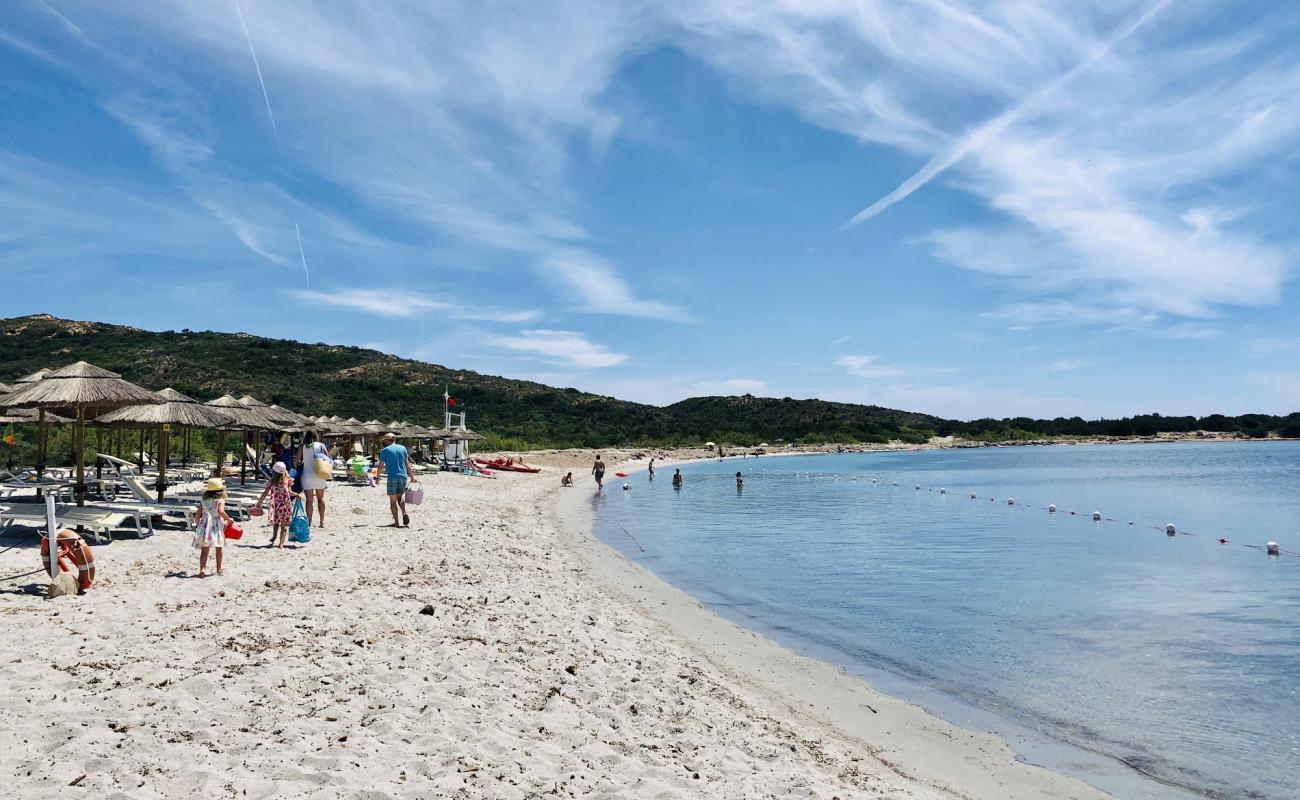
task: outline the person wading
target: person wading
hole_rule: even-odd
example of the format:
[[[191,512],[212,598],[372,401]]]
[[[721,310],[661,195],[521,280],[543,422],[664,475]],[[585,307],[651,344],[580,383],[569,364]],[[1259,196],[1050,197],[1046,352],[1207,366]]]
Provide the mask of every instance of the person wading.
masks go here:
[[[394,521],[392,527],[410,526],[410,519],[406,511],[405,494],[411,476],[415,471],[406,447],[396,443],[396,435],[388,432],[384,437],[385,446],[379,453],[379,475],[387,475],[387,492],[390,508]]]
[[[598,487],[598,490],[603,489],[603,479],[606,469],[606,465],[599,453],[594,462],[592,469],[592,474]]]

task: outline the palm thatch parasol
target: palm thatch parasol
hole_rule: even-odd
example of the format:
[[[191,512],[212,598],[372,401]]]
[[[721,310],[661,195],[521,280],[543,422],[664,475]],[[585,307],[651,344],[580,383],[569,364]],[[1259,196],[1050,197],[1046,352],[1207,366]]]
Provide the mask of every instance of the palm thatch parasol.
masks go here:
[[[170,432],[173,425],[187,432],[192,428],[218,428],[229,425],[234,421],[230,416],[170,388],[166,388],[157,393],[166,401],[161,404],[124,407],[104,414],[96,420],[96,424],[117,427],[158,427],[158,477],[156,485],[159,502],[164,500],[167,467],[170,461]]]
[[[48,424],[52,421],[62,422],[71,420],[51,414],[42,409],[34,411],[27,409],[10,409],[8,415],[25,418],[12,420],[16,423],[25,422],[37,425],[37,457],[36,470],[38,479],[43,475],[45,464],[45,458],[48,446]],[[52,370],[43,368],[15,380],[12,386],[6,388],[3,394],[8,394],[27,384],[33,383],[41,379]],[[12,450],[10,454],[12,460]]]
[[[319,434],[330,434],[334,433],[336,424],[329,417],[323,416],[312,418],[308,418],[310,423],[307,427],[315,431]]]
[[[285,421],[287,425],[286,430],[304,430],[313,424],[311,418],[284,408],[278,405],[273,404],[269,406],[270,413],[277,418]]]
[[[268,414],[266,406],[254,407],[242,402],[228,394],[204,404],[232,418],[233,422],[230,426],[218,428],[218,476],[224,467],[224,444],[226,430],[239,430],[243,432],[243,441],[246,451],[241,453],[241,484],[246,483],[246,466],[247,458],[246,447],[250,431],[271,430],[281,430],[279,423]]]
[[[239,398],[239,402],[257,411],[263,412],[274,424],[267,431],[303,431],[307,418],[301,414],[295,414],[287,408],[282,408],[278,406],[270,406],[249,394]],[[253,456],[253,463],[261,463],[261,447],[263,441],[259,435],[257,439],[257,449]],[[244,483],[244,471],[241,465],[239,471],[239,484]],[[247,450],[247,440],[243,448]]]
[[[41,410],[58,409],[75,411],[73,445],[76,463],[76,482],[74,493],[78,505],[84,505],[85,486],[84,479],[84,427],[87,417],[109,410],[125,406],[162,403],[164,398],[153,392],[122,379],[119,374],[80,361],[63,368],[47,373],[43,378],[24,385],[0,399],[0,404],[7,407],[32,408]]]

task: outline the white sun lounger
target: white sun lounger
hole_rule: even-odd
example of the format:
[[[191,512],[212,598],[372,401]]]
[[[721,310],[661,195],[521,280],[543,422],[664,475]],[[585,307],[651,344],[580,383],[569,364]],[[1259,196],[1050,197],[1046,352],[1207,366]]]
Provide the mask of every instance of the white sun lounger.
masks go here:
[[[60,524],[88,528],[94,533],[97,543],[102,538],[107,542],[112,542],[112,531],[120,526],[133,515],[92,507],[64,506],[57,507],[56,512]],[[40,527],[46,523],[46,508],[44,504],[32,503],[17,503],[0,507],[0,531],[18,523],[29,524],[35,522],[31,527]],[[140,525],[140,518],[136,515],[136,524]]]

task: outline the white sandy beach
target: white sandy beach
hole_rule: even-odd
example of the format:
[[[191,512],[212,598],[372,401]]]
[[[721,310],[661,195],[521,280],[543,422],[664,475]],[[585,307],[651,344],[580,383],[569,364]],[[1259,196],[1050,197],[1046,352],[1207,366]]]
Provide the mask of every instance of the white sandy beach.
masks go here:
[[[492,480],[445,474],[426,480],[427,497],[407,530],[392,530],[381,489],[331,488],[329,526],[302,549],[267,550],[261,519],[228,552],[227,575],[199,580],[188,534],[177,530],[97,548],[98,582],[88,595],[51,601],[0,586],[0,774],[10,775],[6,797],[47,797],[289,797],[722,797],[1093,798],[1105,796],[1078,781],[1024,764],[999,740],[954,727],[820,663],[803,659],[712,614],[589,537],[580,501],[593,490],[588,479],[569,491],[557,488],[562,464],[585,476],[589,453],[540,458],[554,467],[537,476],[504,475]],[[37,563],[33,550],[0,555],[6,575]]]

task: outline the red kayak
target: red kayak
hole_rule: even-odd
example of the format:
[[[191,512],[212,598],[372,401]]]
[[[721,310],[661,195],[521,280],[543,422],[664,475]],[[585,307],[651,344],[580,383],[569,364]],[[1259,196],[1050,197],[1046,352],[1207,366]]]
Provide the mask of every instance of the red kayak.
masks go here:
[[[533,467],[508,459],[501,458],[490,460],[476,459],[476,463],[485,467],[500,471],[508,471],[535,474],[541,471],[539,467]]]

